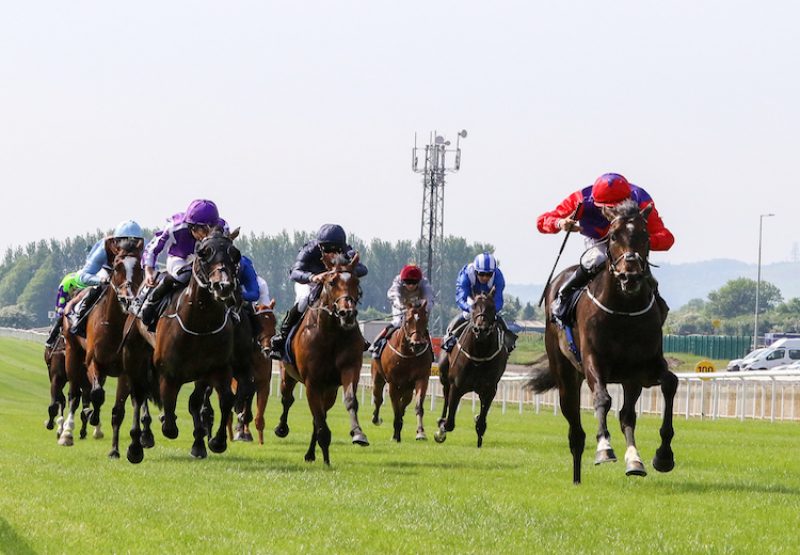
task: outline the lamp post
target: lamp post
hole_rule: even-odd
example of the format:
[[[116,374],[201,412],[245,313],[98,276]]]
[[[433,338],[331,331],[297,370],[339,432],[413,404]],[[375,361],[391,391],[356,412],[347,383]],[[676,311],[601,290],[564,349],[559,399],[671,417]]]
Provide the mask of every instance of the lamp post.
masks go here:
[[[759,299],[761,275],[761,263],[762,241],[762,235],[763,219],[766,217],[771,217],[775,215],[772,212],[767,214],[761,214],[759,217],[759,229],[758,252],[757,279],[756,288],[754,321],[753,350],[757,349],[758,325],[759,303]]]

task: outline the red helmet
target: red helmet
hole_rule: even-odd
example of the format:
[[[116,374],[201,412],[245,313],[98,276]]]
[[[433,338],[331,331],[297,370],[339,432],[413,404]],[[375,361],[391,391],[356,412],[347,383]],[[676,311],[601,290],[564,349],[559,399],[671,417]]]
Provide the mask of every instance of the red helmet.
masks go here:
[[[598,177],[592,188],[592,197],[595,205],[600,206],[607,206],[614,205],[629,198],[631,194],[631,188],[629,183],[626,178],[619,174],[613,173],[608,173]]]
[[[414,265],[407,265],[400,271],[400,277],[401,281],[405,281],[409,280],[416,281],[420,281],[423,276],[422,270],[418,266]]]

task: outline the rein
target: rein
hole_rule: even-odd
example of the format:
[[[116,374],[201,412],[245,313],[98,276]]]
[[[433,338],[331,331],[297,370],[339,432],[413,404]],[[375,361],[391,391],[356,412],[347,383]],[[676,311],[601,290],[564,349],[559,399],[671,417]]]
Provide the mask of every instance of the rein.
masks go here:
[[[164,316],[165,318],[176,319],[179,325],[184,332],[190,335],[197,336],[207,336],[214,335],[222,331],[228,323],[230,315],[233,309],[230,307],[226,307],[224,318],[222,324],[215,330],[208,332],[197,332],[188,328],[180,317],[179,312],[183,298],[187,293],[183,293],[179,297],[178,301],[176,305],[174,314],[166,315]]]
[[[496,332],[498,339],[498,348],[491,356],[485,357],[478,357],[470,354],[464,347],[460,340],[460,338],[470,329],[466,326],[461,335],[456,341],[456,343],[459,348],[459,354],[464,354],[465,357],[471,361],[476,362],[487,362],[496,358],[505,347],[504,340],[504,333],[498,325],[496,328]]]
[[[602,304],[592,293],[587,287],[586,289],[586,293],[596,306],[607,313],[612,315],[631,316],[639,316],[648,312],[653,306],[655,302],[655,294],[652,295],[648,304],[644,309],[638,311],[632,312],[619,311],[611,309]]]

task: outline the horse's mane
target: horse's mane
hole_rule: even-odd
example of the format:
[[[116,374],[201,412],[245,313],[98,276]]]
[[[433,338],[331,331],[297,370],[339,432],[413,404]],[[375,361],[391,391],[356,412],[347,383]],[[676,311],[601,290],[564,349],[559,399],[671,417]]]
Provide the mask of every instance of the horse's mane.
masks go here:
[[[639,216],[639,207],[636,201],[632,199],[626,199],[613,207],[612,212],[615,218],[623,219]]]

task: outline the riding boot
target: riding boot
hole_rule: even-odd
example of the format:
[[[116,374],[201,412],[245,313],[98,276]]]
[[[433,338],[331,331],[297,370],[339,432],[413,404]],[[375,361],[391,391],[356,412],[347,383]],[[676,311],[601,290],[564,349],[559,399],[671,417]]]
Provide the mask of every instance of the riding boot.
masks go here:
[[[47,340],[45,344],[46,347],[51,348],[55,345],[58,336],[61,331],[62,323],[62,319],[60,314],[54,321]]]
[[[552,320],[557,323],[563,324],[569,306],[568,302],[573,293],[587,285],[593,275],[580,265],[578,266],[571,276],[562,284],[555,299],[551,302],[551,308]]]
[[[663,326],[667,318],[670,309],[668,305],[659,292],[658,287],[658,282],[652,274],[648,274],[647,280],[653,291],[654,296],[657,304],[659,308],[661,316],[661,322]]]
[[[449,354],[447,351],[441,350],[438,365],[438,372],[441,382],[444,383],[448,380],[448,375],[450,363],[449,358]]]
[[[466,322],[466,318],[461,314],[452,319],[448,326],[442,341],[441,349],[448,353],[453,349],[457,341],[457,334],[462,324]]]
[[[279,331],[271,340],[271,350],[269,354],[270,358],[276,360],[282,360],[285,349],[285,345],[288,335],[293,327],[298,323],[305,312],[300,311],[296,302],[286,314],[282,323]]]
[[[175,286],[177,282],[173,276],[167,273],[159,283],[152,289],[142,305],[140,309],[140,316],[142,321],[145,325],[150,326],[155,322],[158,316],[157,311],[159,303]]]
[[[77,311],[72,322],[70,329],[70,334],[82,336],[85,334],[85,326],[84,324],[85,318],[88,312],[95,303],[104,289],[102,286],[91,286],[76,307]]]
[[[390,325],[385,326],[379,334],[373,341],[372,345],[369,349],[372,353],[372,358],[379,359],[387,341],[391,335],[391,333],[396,329],[392,324],[388,324]]]
[[[504,333],[504,343],[509,354],[515,349],[516,345],[516,341],[518,338],[517,334],[511,331],[502,317],[498,316],[497,319],[499,325]]]

